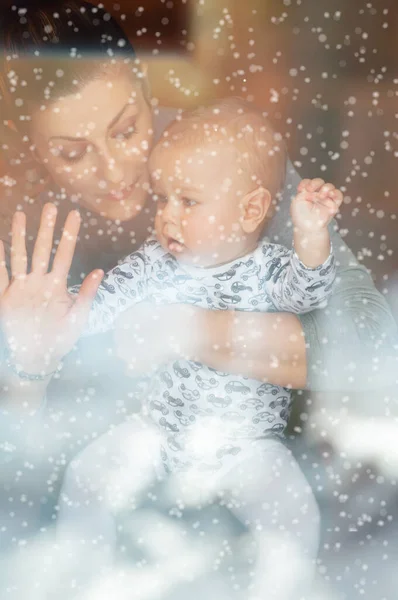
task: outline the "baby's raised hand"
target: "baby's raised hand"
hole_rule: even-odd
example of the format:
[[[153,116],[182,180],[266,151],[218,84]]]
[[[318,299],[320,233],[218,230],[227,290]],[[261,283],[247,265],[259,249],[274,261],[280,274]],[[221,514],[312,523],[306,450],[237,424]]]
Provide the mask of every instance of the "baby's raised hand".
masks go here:
[[[341,191],[335,188],[334,184],[326,183],[323,179],[317,178],[315,179],[303,179],[298,186],[298,192],[292,202],[291,208],[291,212],[294,228],[300,231],[308,233],[318,233],[326,229],[328,225],[338,212],[343,200],[343,196]]]

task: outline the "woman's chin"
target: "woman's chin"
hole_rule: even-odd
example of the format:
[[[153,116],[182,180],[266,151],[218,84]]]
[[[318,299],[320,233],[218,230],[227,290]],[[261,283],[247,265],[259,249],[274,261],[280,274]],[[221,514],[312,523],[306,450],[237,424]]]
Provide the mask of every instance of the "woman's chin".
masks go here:
[[[143,208],[146,201],[146,195],[139,199],[135,198],[131,200],[127,200],[120,203],[117,203],[113,206],[106,210],[106,216],[113,220],[118,220],[122,222],[130,220],[138,216],[141,212]]]
[[[81,205],[84,205],[88,209],[104,217],[112,220],[127,221],[136,217],[142,210],[147,200],[147,193],[143,190],[133,190],[128,198],[122,200],[112,199],[105,197],[96,198],[89,202],[81,201]]]

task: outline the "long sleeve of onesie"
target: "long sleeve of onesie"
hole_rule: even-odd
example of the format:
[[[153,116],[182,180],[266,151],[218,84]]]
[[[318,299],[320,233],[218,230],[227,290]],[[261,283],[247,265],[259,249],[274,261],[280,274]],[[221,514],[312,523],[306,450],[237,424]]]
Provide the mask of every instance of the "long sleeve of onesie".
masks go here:
[[[270,295],[276,310],[297,313],[303,313],[325,306],[332,291],[333,284],[336,274],[336,263],[332,252],[323,264],[313,268],[305,266],[300,260],[294,249],[290,250],[278,245],[270,244],[265,244],[262,248],[262,265],[260,275],[260,287]]]
[[[105,274],[93,303],[84,335],[104,332],[112,328],[115,320],[122,312],[147,298],[147,281],[151,263],[151,248],[155,245],[149,240],[137,251],[128,256],[118,265]],[[77,295],[80,285],[69,288],[69,293]]]

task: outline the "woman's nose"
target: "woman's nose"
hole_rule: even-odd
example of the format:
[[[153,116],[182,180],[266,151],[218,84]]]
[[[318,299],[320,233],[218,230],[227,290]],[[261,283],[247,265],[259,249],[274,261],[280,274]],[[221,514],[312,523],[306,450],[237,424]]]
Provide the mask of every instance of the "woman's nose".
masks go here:
[[[102,156],[102,160],[103,178],[108,182],[112,184],[119,184],[123,182],[124,178],[124,172],[123,165],[116,159],[108,153]]]

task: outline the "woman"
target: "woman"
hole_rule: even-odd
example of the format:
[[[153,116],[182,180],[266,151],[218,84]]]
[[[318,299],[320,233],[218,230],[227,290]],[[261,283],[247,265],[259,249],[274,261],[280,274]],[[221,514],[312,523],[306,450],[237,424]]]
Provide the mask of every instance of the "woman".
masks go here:
[[[42,173],[43,192],[35,198],[20,196],[16,189],[8,188],[1,206],[6,261],[13,276],[11,282],[2,267],[0,313],[7,354],[2,373],[2,402],[8,409],[27,406],[30,413],[40,406],[46,390],[58,444],[75,426],[67,457],[129,410],[131,384],[124,385],[122,366],[109,354],[110,342],[107,336],[80,343],[78,349],[70,354],[83,326],[84,318],[101,276],[97,271],[86,279],[77,305],[55,303],[54,285],[64,284],[69,269],[69,283],[78,283],[94,268],[106,269],[138,246],[151,230],[154,210],[149,198],[146,163],[154,137],[161,131],[171,114],[152,111],[144,69],[136,60],[133,49],[120,27],[102,11],[82,1],[36,2],[20,12],[11,8],[3,17],[3,62],[1,70],[1,113],[7,128],[8,138],[19,139],[20,147],[13,160],[26,160],[32,156]],[[166,307],[158,311],[164,339],[174,337],[173,351],[168,344],[150,343],[159,338],[159,326],[152,328],[153,311],[135,311],[132,318],[140,321],[148,341],[149,357],[140,349],[143,371],[148,361],[162,360],[170,353],[189,355],[214,367],[297,388],[344,389],[352,385],[347,357],[357,356],[365,372],[374,357],[375,345],[393,338],[395,326],[388,309],[365,270],[359,265],[335,231],[332,238],[339,263],[339,281],[328,309],[304,315],[241,313],[238,320],[232,311],[206,312],[192,308]],[[281,243],[291,246],[291,233],[287,227],[289,198],[300,180],[289,164],[284,196],[267,234]],[[58,206],[57,228],[63,223],[70,209],[78,207],[81,215],[70,214],[50,274],[46,274],[52,239],[53,206],[45,206],[49,200]],[[120,335],[119,353],[126,358],[134,352],[132,341]],[[92,414],[100,398],[106,399],[93,422]],[[61,359],[67,354],[62,371],[52,378]],[[193,326],[199,332],[194,347],[191,343]],[[23,214],[12,216],[18,207],[26,214],[27,235]],[[176,314],[182,327],[175,330]],[[11,247],[7,234],[13,230]],[[80,223],[80,236],[73,256]]]

